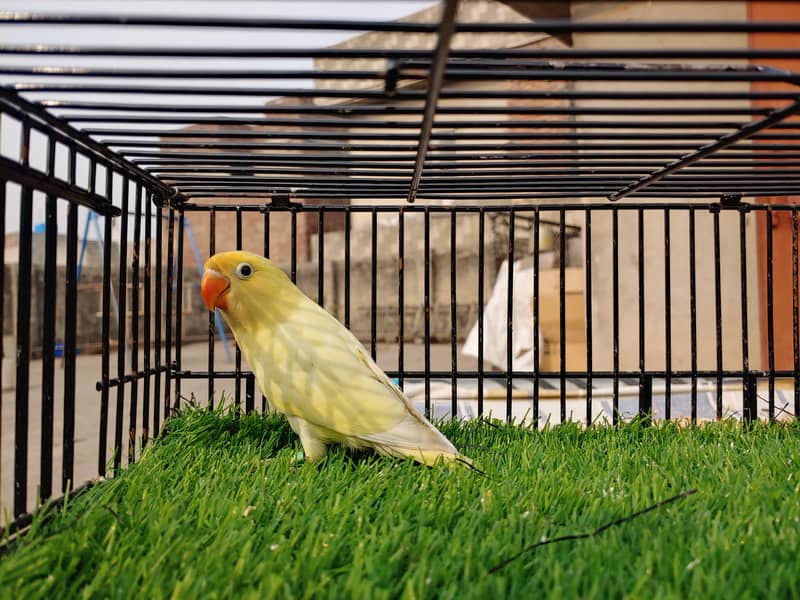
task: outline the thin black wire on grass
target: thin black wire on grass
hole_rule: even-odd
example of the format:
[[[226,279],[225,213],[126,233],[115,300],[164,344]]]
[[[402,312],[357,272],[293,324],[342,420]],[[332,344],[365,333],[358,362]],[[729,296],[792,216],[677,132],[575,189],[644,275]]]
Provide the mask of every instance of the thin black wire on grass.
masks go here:
[[[524,548],[515,554],[489,569],[488,573],[491,574],[500,570],[526,553],[542,546],[567,541],[590,538],[599,534],[614,526],[623,524],[647,513],[697,493],[698,489],[689,489],[671,497],[649,506],[625,517],[621,517],[603,525],[593,531],[584,533],[567,535],[544,540],[528,546]]]

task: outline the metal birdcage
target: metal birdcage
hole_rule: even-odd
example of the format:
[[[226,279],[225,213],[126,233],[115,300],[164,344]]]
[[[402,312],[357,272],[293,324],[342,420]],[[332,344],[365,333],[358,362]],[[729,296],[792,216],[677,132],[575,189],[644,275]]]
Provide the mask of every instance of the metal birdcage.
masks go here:
[[[246,248],[275,259],[299,286],[350,328],[419,407],[435,417],[499,417],[533,424],[625,419],[635,415],[669,419],[794,418],[800,413],[800,352],[797,195],[800,191],[799,13],[790,2],[780,22],[760,15],[767,2],[683,2],[680,14],[666,14],[666,3],[569,3],[448,0],[403,20],[0,13],[0,30],[25,36],[24,43],[0,41],[0,151],[0,286],[3,290],[4,384],[2,432],[0,488],[17,527],[28,523],[35,504],[130,464],[186,398],[213,405],[223,390],[247,411],[266,409],[252,374],[235,348],[229,361],[229,333],[203,306],[197,290],[203,259],[219,250]],[[337,31],[352,37],[331,47],[268,45],[274,32]],[[50,43],[46,36],[54,30],[97,33],[73,44]],[[209,44],[169,43],[192,31]],[[230,45],[230,31],[250,42]],[[33,232],[40,212],[45,226]]]

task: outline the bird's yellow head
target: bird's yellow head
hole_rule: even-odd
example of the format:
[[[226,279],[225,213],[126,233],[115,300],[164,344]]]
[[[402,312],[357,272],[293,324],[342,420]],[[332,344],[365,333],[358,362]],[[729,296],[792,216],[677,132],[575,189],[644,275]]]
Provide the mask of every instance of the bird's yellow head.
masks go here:
[[[272,290],[285,287],[289,282],[284,273],[269,260],[261,256],[246,251],[230,251],[216,254],[205,263],[201,287],[201,292],[206,305],[211,312],[218,307],[223,313],[238,312],[242,309],[246,310],[249,303],[256,300],[263,302]]]

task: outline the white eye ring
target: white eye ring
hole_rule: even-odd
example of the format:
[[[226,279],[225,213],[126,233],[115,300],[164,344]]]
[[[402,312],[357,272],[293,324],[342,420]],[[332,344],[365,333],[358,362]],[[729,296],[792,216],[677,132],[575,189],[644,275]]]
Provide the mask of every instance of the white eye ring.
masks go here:
[[[248,263],[244,262],[237,265],[235,271],[237,276],[241,279],[248,279],[253,275],[254,271],[253,267]]]

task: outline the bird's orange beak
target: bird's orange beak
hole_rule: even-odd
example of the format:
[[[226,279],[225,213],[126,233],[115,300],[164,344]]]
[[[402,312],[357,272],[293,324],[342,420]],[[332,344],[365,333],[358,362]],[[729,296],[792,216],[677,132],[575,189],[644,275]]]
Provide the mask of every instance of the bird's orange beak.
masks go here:
[[[201,284],[201,293],[205,303],[209,310],[213,312],[216,307],[226,311],[227,308],[227,300],[225,296],[230,287],[230,283],[228,279],[219,273],[210,269],[206,269],[203,276]]]

